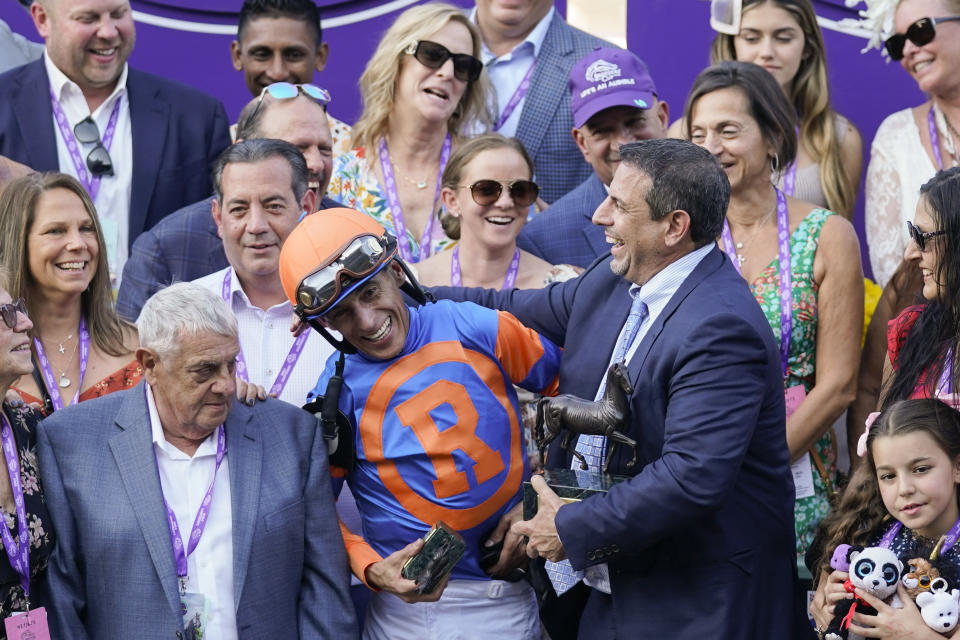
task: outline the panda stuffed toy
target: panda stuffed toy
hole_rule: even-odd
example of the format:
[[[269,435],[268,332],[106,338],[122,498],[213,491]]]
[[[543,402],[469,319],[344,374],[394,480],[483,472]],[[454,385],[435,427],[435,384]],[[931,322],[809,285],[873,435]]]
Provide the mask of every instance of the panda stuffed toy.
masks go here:
[[[849,566],[849,577],[844,586],[848,592],[852,593],[858,588],[897,607],[902,606],[897,595],[897,587],[903,571],[903,565],[891,549],[883,547],[870,547],[850,546],[847,555]],[[849,636],[849,625],[854,612],[869,615],[876,615],[876,610],[855,594],[854,598],[837,603],[833,620],[824,632],[824,640],[847,640]]]

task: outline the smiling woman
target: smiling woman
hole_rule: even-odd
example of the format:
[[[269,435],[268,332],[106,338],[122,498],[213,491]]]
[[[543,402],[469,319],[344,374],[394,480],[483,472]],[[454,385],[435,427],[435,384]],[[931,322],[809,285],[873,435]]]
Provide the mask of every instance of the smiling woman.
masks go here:
[[[26,401],[42,403],[45,414],[61,407],[135,385],[141,379],[141,370],[132,355],[137,345],[136,327],[119,319],[113,308],[102,231],[93,205],[82,186],[73,178],[63,173],[31,174],[10,183],[0,198],[0,234],[5,243],[0,265],[10,274],[10,295],[24,299],[29,315],[38,320],[29,332],[36,361],[32,377],[21,377],[17,389]]]

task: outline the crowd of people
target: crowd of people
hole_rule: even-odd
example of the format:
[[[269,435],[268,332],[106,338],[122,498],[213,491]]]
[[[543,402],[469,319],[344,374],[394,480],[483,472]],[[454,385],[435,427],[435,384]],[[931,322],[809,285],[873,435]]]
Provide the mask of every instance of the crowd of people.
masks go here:
[[[960,354],[960,133],[960,77],[953,66],[960,37],[960,1],[869,0],[865,26],[931,99],[888,117],[874,136],[862,195],[863,138],[831,105],[823,38],[810,0],[744,0],[735,33],[718,33],[679,113],[671,113],[641,57],[567,25],[551,0],[477,0],[470,9],[429,1],[403,10],[384,33],[358,82],[363,111],[352,125],[326,113],[331,94],[313,79],[332,58],[314,0],[243,0],[230,57],[252,95],[233,125],[217,98],[128,66],[136,32],[129,0],[22,0],[44,44],[0,28],[0,386],[0,444],[7,473],[0,473],[0,637],[233,639],[280,638],[450,639],[781,638],[943,638],[957,626],[933,627],[898,573],[927,557],[943,578],[929,593],[960,589]],[[843,546],[886,548],[898,557],[896,607],[851,582],[858,570],[836,559]],[[554,408],[574,435],[534,446]],[[861,256],[852,217],[857,200],[864,201],[869,256]],[[571,502],[561,478],[593,493]],[[869,260],[877,284],[864,280],[863,260]],[[884,288],[875,306],[865,291]]]

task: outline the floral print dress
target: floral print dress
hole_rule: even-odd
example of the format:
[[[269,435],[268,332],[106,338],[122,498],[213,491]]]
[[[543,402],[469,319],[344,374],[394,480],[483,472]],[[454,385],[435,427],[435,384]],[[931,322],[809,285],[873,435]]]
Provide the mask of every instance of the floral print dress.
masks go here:
[[[828,217],[836,214],[820,207],[810,212],[791,235],[792,311],[793,320],[785,388],[801,384],[808,394],[814,384],[818,310],[818,286],[813,277],[813,264],[823,225]],[[830,507],[826,488],[815,465],[813,467],[814,496],[798,499],[795,503],[796,550],[800,560],[813,541],[817,525],[827,514]],[[762,309],[778,341],[780,337],[780,312],[779,259],[775,257],[751,285],[751,290]],[[816,443],[810,454],[819,456],[832,484],[836,474],[836,450],[829,430]]]
[[[42,605],[40,583],[53,547],[54,538],[39,478],[36,448],[36,427],[42,415],[26,406],[15,409],[4,403],[2,410],[10,423],[19,454],[21,478],[24,494],[25,509],[28,523],[30,544],[29,561],[31,572],[31,609]],[[5,618],[15,611],[25,611],[26,601],[19,576],[10,564],[5,552],[0,555],[0,617]],[[5,523],[15,540],[18,534],[15,514],[0,508]],[[4,629],[0,625],[0,638],[5,637]]]
[[[378,181],[372,164],[376,159],[372,158],[368,162],[365,149],[360,146],[336,158],[327,192],[328,196],[347,207],[358,210],[372,217],[392,234],[396,235],[393,214],[387,201],[385,192]],[[446,236],[438,219],[434,219],[429,256],[452,247],[455,241]],[[408,229],[406,235],[411,254],[418,261],[420,250],[420,239],[413,236]]]

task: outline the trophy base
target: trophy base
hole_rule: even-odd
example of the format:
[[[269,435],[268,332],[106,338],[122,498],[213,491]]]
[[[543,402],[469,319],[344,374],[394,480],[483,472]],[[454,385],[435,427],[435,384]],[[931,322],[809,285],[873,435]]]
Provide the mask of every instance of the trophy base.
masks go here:
[[[596,494],[606,493],[614,485],[630,478],[626,476],[614,476],[595,471],[576,469],[547,469],[542,474],[550,488],[566,503],[578,502]],[[523,486],[523,520],[530,520],[537,512],[539,504],[539,497],[528,480]]]

